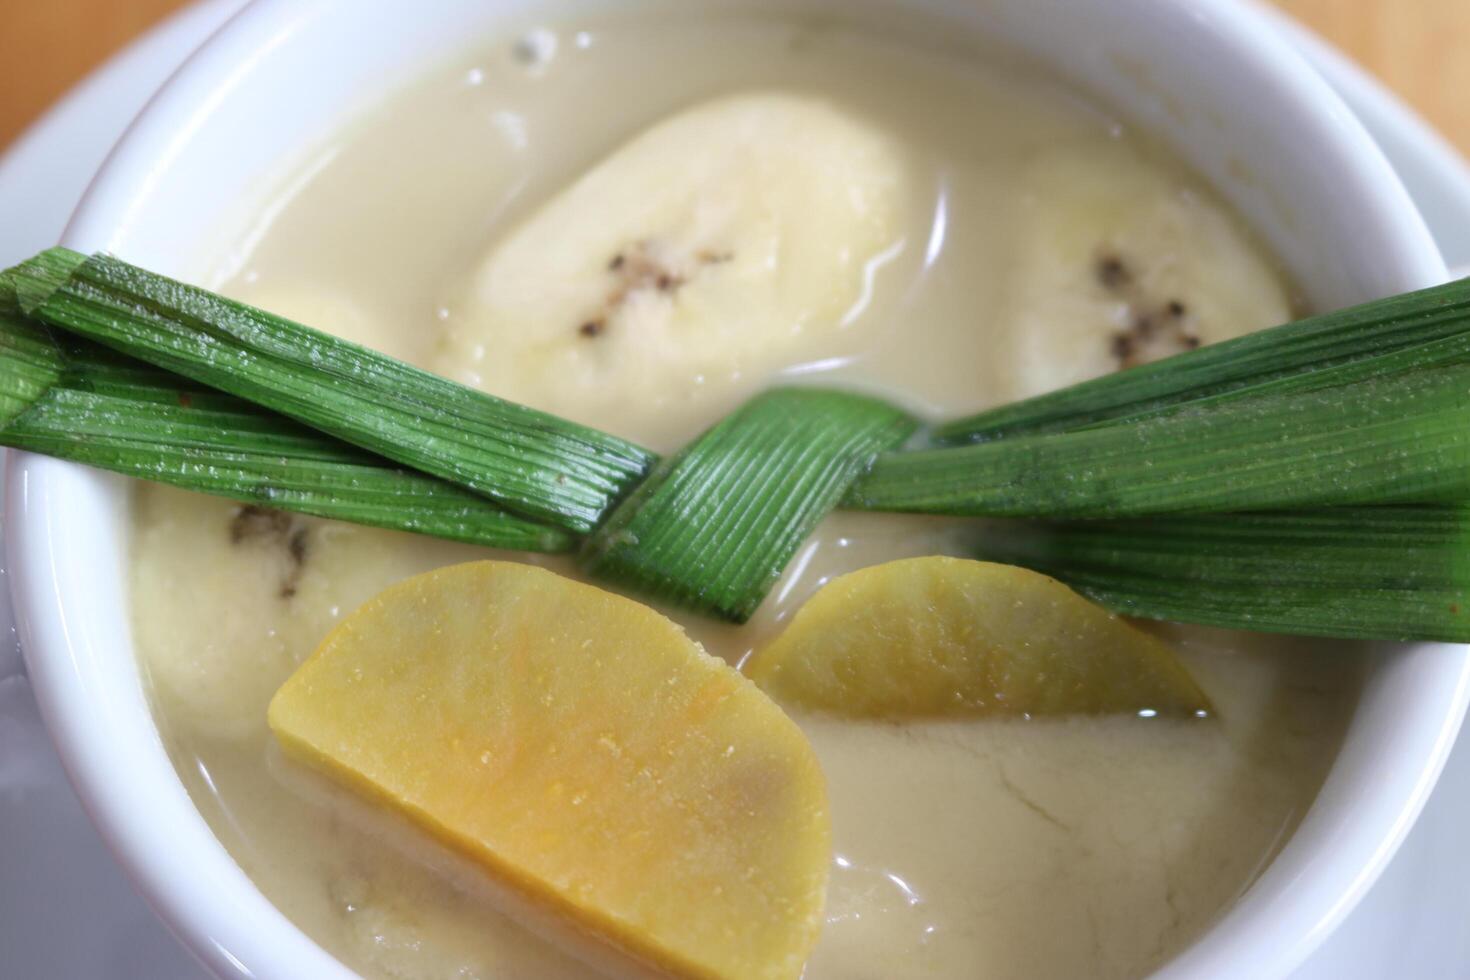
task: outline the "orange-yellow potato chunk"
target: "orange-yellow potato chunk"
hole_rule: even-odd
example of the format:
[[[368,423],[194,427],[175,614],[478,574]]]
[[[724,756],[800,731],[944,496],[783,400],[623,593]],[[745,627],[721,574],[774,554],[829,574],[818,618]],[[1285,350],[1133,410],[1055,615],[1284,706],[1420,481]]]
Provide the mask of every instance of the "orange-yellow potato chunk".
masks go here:
[[[888,562],[834,579],[806,602],[783,633],[747,661],[745,672],[778,700],[810,709],[860,718],[921,718],[1112,713],[1146,711],[1181,717],[1209,711],[1208,701],[1170,648],[1045,575],[1011,566],[945,557],[927,557]]]
[[[744,676],[701,650],[678,626],[641,604],[531,566],[484,561],[444,568],[397,583],[345,619],[273,697],[269,723],[288,754],[320,767],[393,806],[532,901],[553,908],[630,955],[678,975],[705,978],[798,978],[819,930],[830,857],[830,824],[824,781],[816,757],[799,728]]]

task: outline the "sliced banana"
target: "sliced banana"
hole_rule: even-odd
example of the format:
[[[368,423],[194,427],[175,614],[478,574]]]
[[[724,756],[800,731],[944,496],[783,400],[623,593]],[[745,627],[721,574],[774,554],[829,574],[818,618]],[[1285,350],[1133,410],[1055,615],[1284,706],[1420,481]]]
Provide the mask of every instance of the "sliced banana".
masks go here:
[[[445,335],[438,368],[487,390],[596,425],[614,408],[644,439],[673,410],[701,400],[706,381],[722,398],[739,397],[738,386],[714,385],[715,380],[760,383],[771,371],[807,356],[828,355],[832,337],[863,292],[866,266],[900,239],[910,178],[902,150],[891,136],[822,99],[785,94],[745,94],[703,103],[662,121],[618,149],[523,222],[495,247],[479,271],[470,308]]]
[[[1175,171],[1165,168],[1122,141],[1099,137],[1064,143],[1041,152],[1023,173],[1017,199],[1015,262],[998,322],[1004,343],[1012,348],[1014,390],[996,394],[1017,399],[1289,320],[1292,308],[1285,283],[1225,209]]]

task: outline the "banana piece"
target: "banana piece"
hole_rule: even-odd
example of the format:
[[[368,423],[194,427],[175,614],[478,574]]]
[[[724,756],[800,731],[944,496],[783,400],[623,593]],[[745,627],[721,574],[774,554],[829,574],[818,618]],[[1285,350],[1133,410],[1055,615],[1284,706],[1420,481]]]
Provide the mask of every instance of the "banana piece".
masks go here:
[[[264,705],[283,682],[343,614],[396,580],[430,568],[484,554],[484,549],[280,512],[266,511],[160,484],[139,484],[134,497],[130,579],[133,638],[158,716],[209,739],[248,741],[259,737],[265,725]]]
[[[470,311],[444,335],[438,370],[499,395],[597,425],[615,408],[635,437],[656,439],[662,420],[719,406],[693,407],[707,397],[736,400],[776,369],[811,356],[830,356],[845,313],[861,300],[866,266],[900,239],[910,177],[899,144],[880,129],[819,98],[767,93],[731,96],[697,105],[655,125],[608,156],[508,234],[486,258],[474,282]]]
[[[994,392],[995,403],[1021,398],[1287,321],[1292,313],[1288,292],[1279,273],[1262,256],[1233,217],[1218,203],[1176,171],[1160,165],[1122,141],[1103,136],[1060,144],[1041,151],[1023,172],[1016,202],[1016,251],[998,322],[998,345],[1009,349],[1013,390]]]

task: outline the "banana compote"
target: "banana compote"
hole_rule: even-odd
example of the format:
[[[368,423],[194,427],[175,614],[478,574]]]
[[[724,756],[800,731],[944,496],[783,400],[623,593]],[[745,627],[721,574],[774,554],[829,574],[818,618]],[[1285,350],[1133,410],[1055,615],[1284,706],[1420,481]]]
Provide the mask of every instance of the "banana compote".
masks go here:
[[[614,18],[536,25],[458,57],[305,152],[244,221],[222,223],[211,286],[484,389],[671,451],[762,387],[781,382],[843,385],[881,393],[931,418],[950,417],[1269,325],[1291,316],[1290,294],[1274,263],[1205,185],[1139,134],[1052,79],[996,55],[886,26],[641,9]],[[1160,625],[1218,711],[1211,719],[1184,722],[1133,716],[900,724],[795,716],[817,749],[829,785],[835,849],[824,929],[806,977],[1140,977],[1184,947],[1237,899],[1287,839],[1320,786],[1356,697],[1362,655],[1341,645]],[[134,631],[159,723],[180,775],[222,844],[291,921],[354,970],[371,978],[578,977],[593,972],[578,941],[520,911],[427,837],[282,759],[265,727],[268,699],[338,620],[380,589],[417,572],[490,553],[459,545],[255,509],[149,485],[137,493],[131,577]],[[709,650],[736,662],[772,635],[825,580],[899,556],[970,553],[972,525],[952,520],[838,512],[807,542],[750,625],[719,626],[670,611]],[[568,558],[505,556],[575,573]]]

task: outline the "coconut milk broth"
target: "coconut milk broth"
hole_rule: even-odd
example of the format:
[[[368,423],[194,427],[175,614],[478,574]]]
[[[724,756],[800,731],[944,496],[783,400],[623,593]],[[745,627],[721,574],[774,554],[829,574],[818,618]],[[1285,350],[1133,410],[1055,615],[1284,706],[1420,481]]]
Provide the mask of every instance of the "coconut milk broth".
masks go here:
[[[1188,281],[1193,254],[1132,256],[1139,228],[1057,253],[1086,256],[1065,290],[1043,290],[1018,262],[1038,234],[1072,236],[1072,225],[1045,210],[1057,186],[1067,195],[1080,161],[1111,159],[1146,183],[1117,193],[1168,199],[1168,221],[1199,221],[1202,238],[1241,234],[1194,178],[1133,133],[1042,75],[847,29],[767,17],[638,17],[552,24],[479,45],[324,141],[281,187],[259,221],[222,250],[213,287],[472,384],[484,383],[473,355],[479,330],[467,281],[495,241],[578,174],[653,121],[706,97],[754,88],[821,94],[875,120],[902,140],[914,178],[894,242],[869,258],[864,284],[837,330],[817,331],[762,369],[687,380],[651,410],[647,392],[514,391],[513,396],[668,451],[779,376],[871,387],[936,416],[953,416],[1110,369],[1126,356],[1116,337]],[[1189,942],[1241,894],[1288,836],[1321,785],[1356,695],[1361,655],[1340,645],[1161,625],[1219,710],[1204,723],[1126,717],[905,725],[857,724],[797,715],[822,760],[831,795],[835,848],[825,930],[807,970],[808,977],[1125,977],[1145,974]],[[515,923],[481,877],[418,833],[279,758],[264,723],[267,700],[336,620],[386,585],[419,571],[488,554],[482,549],[305,518],[262,515],[213,499],[146,485],[134,501],[133,628],[160,727],[185,785],[220,840],[270,899],[325,948],[366,977],[583,976],[589,968],[553,942]],[[750,625],[726,628],[672,612],[710,651],[737,662],[831,576],[893,557],[968,552],[975,526],[947,519],[837,513],[808,542]],[[1259,327],[1285,291],[1252,244],[1235,288],[1251,295],[1199,326],[1206,338]],[[1105,283],[1111,259],[1129,261],[1125,291]],[[571,573],[567,559],[514,556]]]

